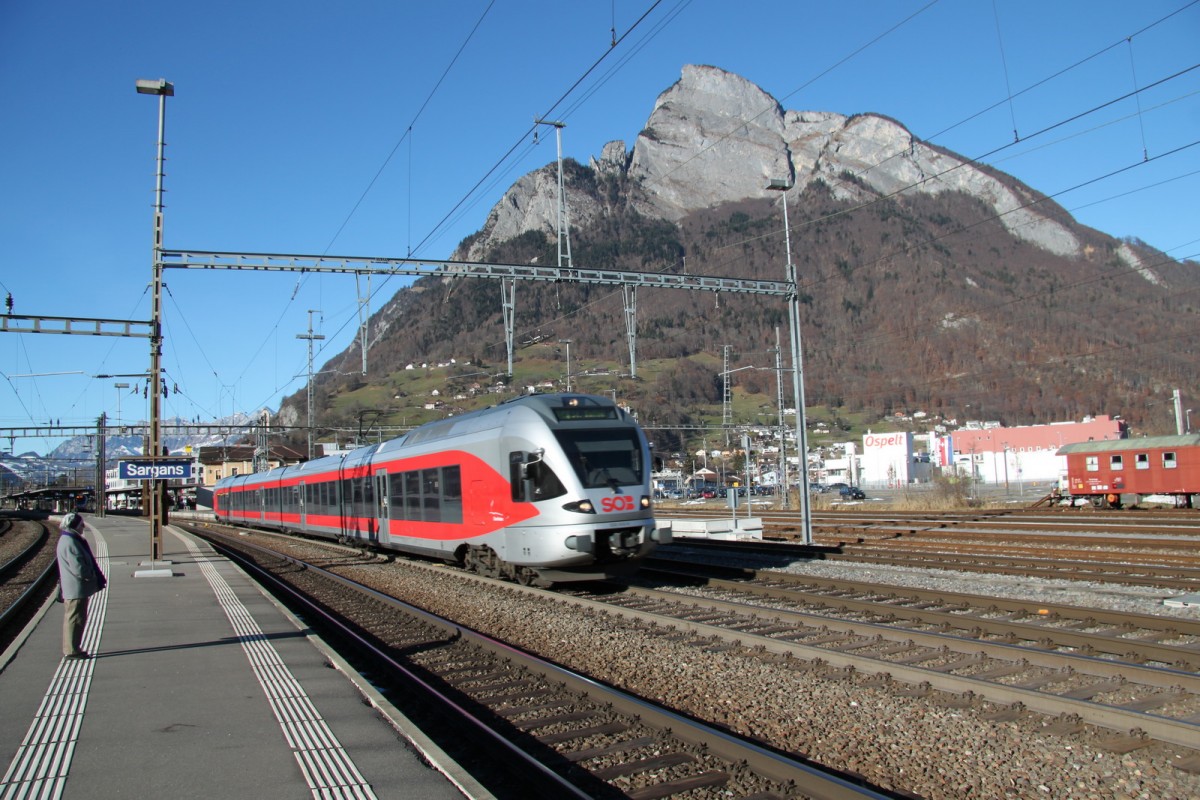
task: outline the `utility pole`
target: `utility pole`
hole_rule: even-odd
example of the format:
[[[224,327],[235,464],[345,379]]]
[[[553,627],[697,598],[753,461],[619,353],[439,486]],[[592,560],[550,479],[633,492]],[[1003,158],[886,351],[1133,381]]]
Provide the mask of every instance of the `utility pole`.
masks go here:
[[[360,276],[356,275],[356,290],[358,294],[359,316],[360,327],[359,332],[359,338],[361,354],[361,371],[363,375],[367,375],[367,355],[369,324],[370,284],[370,273],[366,277],[366,296],[361,293],[360,286]]]
[[[97,433],[95,494],[96,498],[95,516],[104,517],[106,512],[107,493],[106,476],[106,438],[107,420],[106,413],[102,412],[98,420]]]
[[[174,95],[174,85],[164,79],[136,81],[137,93],[157,96],[159,103],[153,250],[152,311],[150,345],[151,361],[149,379],[150,419],[149,454],[153,461],[161,457],[160,419],[160,385],[165,386],[161,379],[162,317],[163,184],[164,175],[165,121],[166,98]],[[153,479],[148,482],[150,487],[148,508],[151,531],[151,562],[160,561],[162,554],[162,506],[159,480]]]
[[[555,128],[557,148],[557,174],[558,186],[557,209],[557,234],[558,242],[557,265],[560,270],[564,265],[564,254],[567,268],[572,267],[572,262],[569,231],[569,217],[566,203],[561,140],[561,130],[566,124],[560,121],[552,121],[535,118],[535,125],[550,125]]]
[[[793,372],[793,390],[796,418],[796,434],[799,468],[799,498],[802,514],[802,544],[812,544],[811,497],[809,491],[807,452],[807,439],[804,402],[805,398],[803,374],[803,355],[800,326],[799,303],[799,293],[796,269],[792,261],[787,200],[787,192],[795,185],[789,180],[771,179],[765,189],[781,192],[785,230],[786,260],[786,283],[790,285],[788,306]]]
[[[571,367],[570,348],[572,343],[572,339],[560,339],[559,342],[566,345],[566,392],[572,392],[571,371]]]
[[[729,431],[732,420],[731,397],[731,382],[729,366],[730,345],[723,345],[722,394],[722,426],[725,432],[726,448],[730,443],[730,436]]]
[[[313,356],[313,341],[326,339],[324,335],[313,333],[312,318],[314,310],[309,309],[308,314],[308,334],[297,334],[295,338],[307,340],[307,458],[312,461],[314,453],[314,442],[313,438],[314,418]]]
[[[253,453],[252,464],[253,473],[265,472],[270,469],[269,439],[270,412],[264,408],[261,412],[260,420],[256,430],[256,446]]]
[[[788,489],[786,451],[786,430],[784,420],[784,410],[782,358],[782,352],[779,326],[776,327],[775,368],[777,380],[777,397],[779,444],[778,479],[777,489],[781,490],[778,495],[777,501],[781,508],[786,504],[786,493]]]

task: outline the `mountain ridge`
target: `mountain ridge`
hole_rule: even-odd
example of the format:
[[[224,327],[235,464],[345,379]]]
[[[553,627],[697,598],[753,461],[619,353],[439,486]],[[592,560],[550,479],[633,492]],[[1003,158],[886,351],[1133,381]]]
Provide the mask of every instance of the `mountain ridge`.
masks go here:
[[[1166,423],[1144,407],[1170,388],[1194,380],[1196,302],[1188,295],[1200,286],[1196,262],[1177,262],[1136,240],[1119,240],[1079,224],[1053,200],[1001,171],[916,139],[900,123],[880,115],[786,110],[757,85],[715,67],[684,66],[680,80],[661,94],[631,151],[615,140],[585,166],[568,159],[563,164],[574,264],[618,269],[783,279],[784,245],[779,193],[766,189],[770,179],[786,179],[794,258],[798,269],[808,403],[885,413],[916,407],[957,413],[982,407],[1014,424],[1077,418],[1093,413],[1117,413],[1156,432]],[[397,293],[370,321],[372,375],[318,377],[318,422],[332,425],[384,395],[408,363],[457,358],[496,371],[503,358],[502,302],[495,283],[424,278]],[[765,362],[785,316],[781,302],[655,290],[638,311],[638,359],[696,359],[737,341],[738,359]],[[460,243],[453,260],[554,264],[557,257],[557,164],[550,164],[517,179],[493,208],[480,230]],[[518,332],[569,325],[579,357],[625,364],[624,309],[600,286],[521,284],[515,309]],[[713,375],[679,363],[620,391],[654,408],[663,425],[693,423],[713,401]],[[357,342],[321,370],[353,372],[360,357]],[[304,420],[302,391],[282,404],[284,425]]]

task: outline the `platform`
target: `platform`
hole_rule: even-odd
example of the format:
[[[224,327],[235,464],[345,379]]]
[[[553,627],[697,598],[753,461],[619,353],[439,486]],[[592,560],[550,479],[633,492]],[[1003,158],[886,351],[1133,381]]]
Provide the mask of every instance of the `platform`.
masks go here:
[[[150,527],[142,518],[86,516],[88,537],[109,581],[107,590],[92,598],[83,646],[94,658],[83,660],[61,658],[62,604],[50,600],[18,641],[0,657],[0,798],[258,798],[440,798],[489,797],[294,616],[269,598],[242,571],[203,542],[169,525],[163,529],[162,561],[150,564]]]

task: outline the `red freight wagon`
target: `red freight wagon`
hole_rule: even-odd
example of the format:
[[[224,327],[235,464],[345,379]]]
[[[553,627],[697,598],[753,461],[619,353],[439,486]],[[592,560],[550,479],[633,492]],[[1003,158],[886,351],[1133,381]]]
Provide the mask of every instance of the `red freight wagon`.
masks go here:
[[[1119,507],[1126,503],[1137,503],[1143,496],[1164,495],[1174,497],[1177,507],[1194,507],[1194,495],[1200,494],[1200,434],[1083,442],[1065,445],[1057,453],[1066,457],[1067,471],[1067,491],[1072,498],[1087,498],[1097,507]]]

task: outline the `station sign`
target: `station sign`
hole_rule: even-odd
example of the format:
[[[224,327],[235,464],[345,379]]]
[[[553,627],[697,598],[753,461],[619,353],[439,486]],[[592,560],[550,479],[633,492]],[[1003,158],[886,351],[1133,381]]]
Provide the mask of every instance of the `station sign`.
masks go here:
[[[153,480],[186,479],[191,477],[192,459],[160,458],[151,460],[123,460],[118,462],[118,477],[125,480]]]

